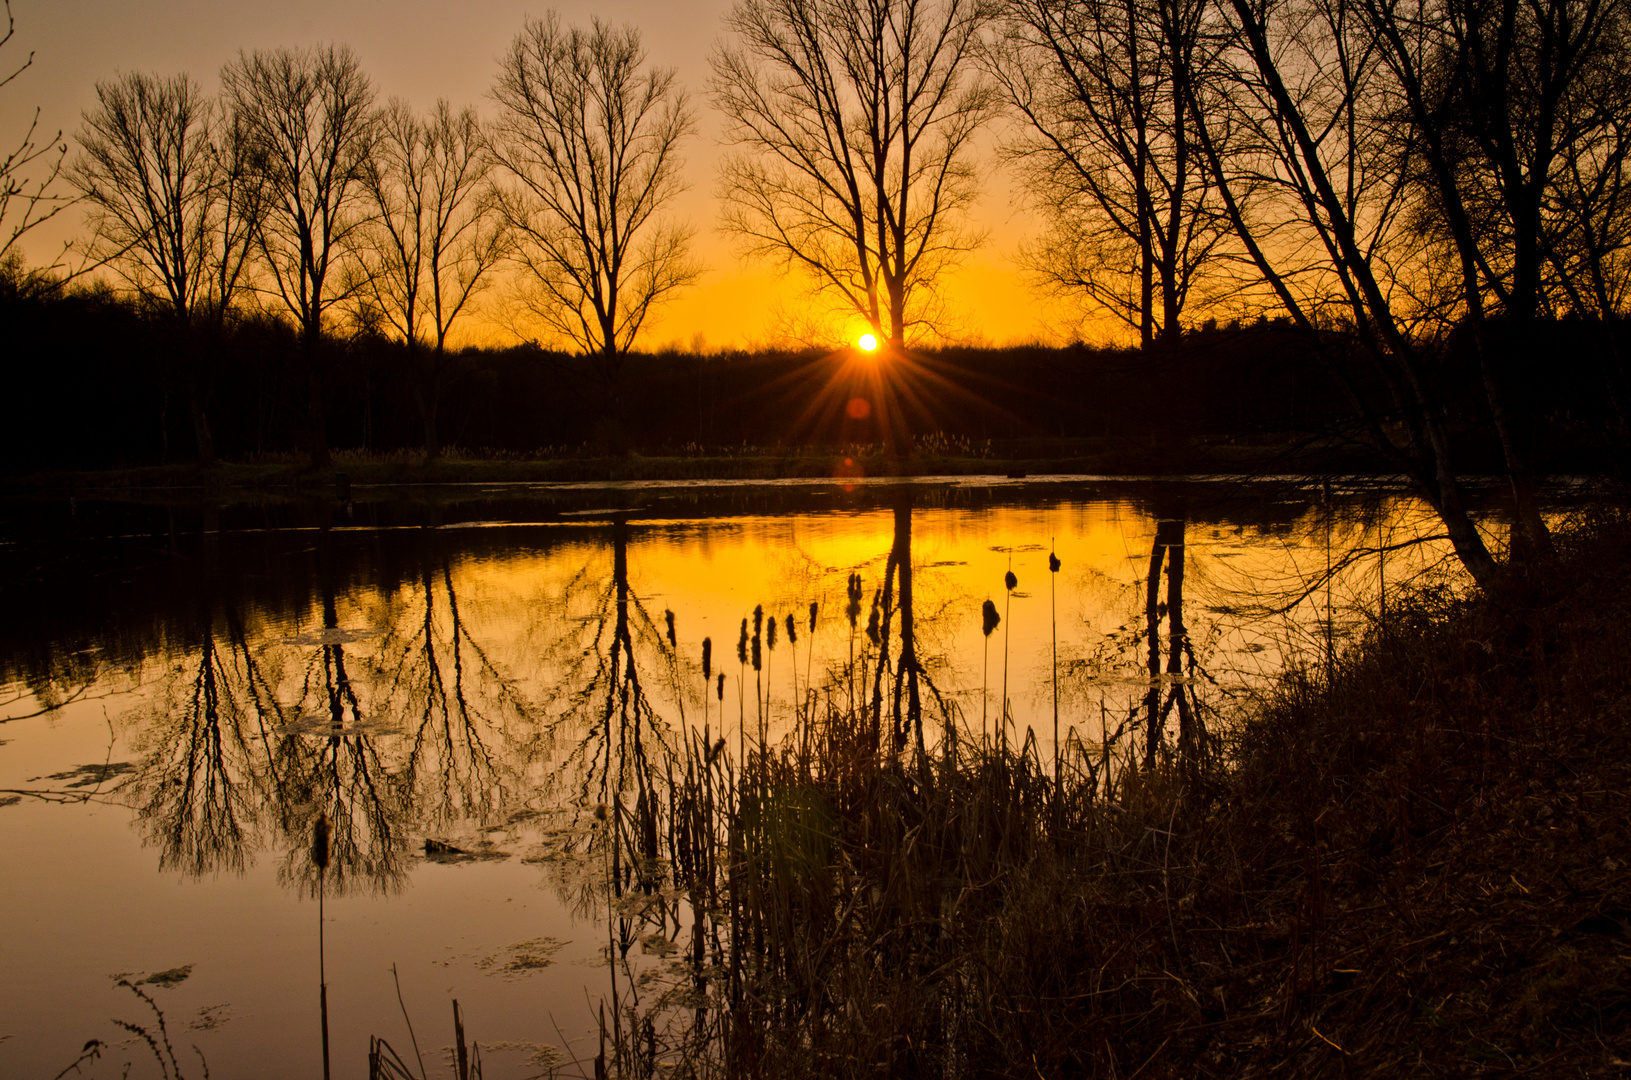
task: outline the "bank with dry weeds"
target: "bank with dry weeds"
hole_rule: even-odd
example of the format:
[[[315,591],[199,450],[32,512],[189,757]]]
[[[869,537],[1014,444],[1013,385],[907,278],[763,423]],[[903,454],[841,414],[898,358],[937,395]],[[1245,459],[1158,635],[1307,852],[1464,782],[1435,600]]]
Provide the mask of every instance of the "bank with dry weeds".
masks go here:
[[[812,707],[783,745],[734,767],[718,747],[694,746],[672,783],[668,814],[655,799],[629,817],[623,889],[668,872],[693,906],[689,975],[653,1008],[614,1013],[599,1068],[619,1075],[1132,1077],[1622,1075],[1631,1056],[1631,775],[1630,529],[1617,518],[1567,532],[1557,566],[1509,576],[1497,594],[1470,598],[1420,594],[1390,605],[1389,619],[1326,675],[1293,674],[1228,736],[1147,759],[1128,744],[1072,745],[1057,776],[1031,744],[969,742],[951,726],[925,748],[921,721],[880,693],[872,705]],[[643,844],[672,862],[638,859]]]

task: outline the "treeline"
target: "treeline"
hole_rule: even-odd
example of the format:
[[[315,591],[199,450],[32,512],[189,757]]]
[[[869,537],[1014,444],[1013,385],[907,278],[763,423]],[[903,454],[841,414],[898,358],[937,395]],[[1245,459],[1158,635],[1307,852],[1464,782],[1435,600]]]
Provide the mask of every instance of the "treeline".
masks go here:
[[[592,357],[519,345],[451,350],[446,355],[440,426],[449,444],[468,450],[523,454],[606,453],[880,444],[886,439],[877,415],[851,416],[849,402],[875,395],[876,361],[849,352],[630,353],[625,359],[616,419],[598,407],[605,387]],[[920,353],[895,370],[916,383],[923,407],[910,418],[920,438],[935,433],[973,445],[988,439],[1189,437],[1320,431],[1346,420],[1344,400],[1289,330],[1267,325],[1195,333],[1186,348],[1153,360],[1134,350],[1071,348],[949,349]],[[0,290],[0,317],[7,327],[13,419],[0,435],[0,454],[11,469],[155,464],[197,461],[196,429],[188,412],[187,373],[177,364],[173,326],[104,288],[42,296]],[[301,342],[287,323],[271,318],[236,319],[218,343],[209,414],[217,454],[233,461],[273,455],[303,459],[308,389],[298,363]],[[324,340],[326,435],[335,447],[423,453],[423,426],[412,388],[400,375],[411,358],[403,342],[366,335]]]
[[[999,456],[1019,440],[1096,440],[1149,448],[1142,471],[1161,471],[1160,447],[1171,447],[1177,460],[1195,440],[1258,439],[1289,445],[1302,438],[1366,444],[1343,388],[1292,325],[1283,321],[1196,329],[1171,348],[1154,351],[1087,347],[944,348],[892,361],[918,444],[980,454],[991,439]],[[735,448],[839,447],[887,441],[878,415],[851,416],[849,402],[877,397],[877,361],[850,352],[630,353],[625,359],[615,417],[597,407],[605,388],[594,357],[521,345],[447,351],[439,422],[448,444],[467,451],[517,454],[728,452]],[[0,318],[7,328],[12,417],[0,435],[0,456],[11,470],[146,465],[195,461],[199,455],[172,324],[104,288],[40,295],[0,288]],[[298,360],[302,344],[287,322],[265,317],[235,319],[218,342],[210,406],[216,452],[224,458],[304,460],[308,391]],[[338,448],[423,454],[423,416],[402,368],[414,359],[405,345],[380,334],[324,340],[326,436]],[[1607,467],[1612,411],[1592,373],[1569,377],[1528,366],[1520,387],[1552,470],[1599,471]],[[1500,469],[1501,453],[1484,404],[1476,361],[1465,348],[1449,353],[1437,376],[1467,468]],[[1610,354],[1603,326],[1567,319],[1549,327],[1556,348],[1584,358]]]

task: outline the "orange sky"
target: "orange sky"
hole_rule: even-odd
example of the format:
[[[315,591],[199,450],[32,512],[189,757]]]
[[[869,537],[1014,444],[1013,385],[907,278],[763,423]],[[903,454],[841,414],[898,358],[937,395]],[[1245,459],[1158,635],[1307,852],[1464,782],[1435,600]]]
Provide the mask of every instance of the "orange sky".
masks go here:
[[[123,0],[11,0],[18,34],[0,55],[8,72],[33,51],[34,65],[0,93],[0,141],[8,153],[21,137],[37,106],[45,135],[60,128],[70,140],[83,110],[94,103],[94,83],[125,71],[188,72],[213,92],[218,69],[241,50],[343,41],[357,52],[382,98],[398,96],[423,109],[440,97],[488,110],[484,97],[499,57],[527,17],[543,13],[546,5],[520,0],[291,0],[273,5],[217,0],[167,0],[162,4],[138,4]],[[566,22],[587,23],[591,15],[640,27],[652,63],[675,68],[698,108],[699,132],[686,149],[689,188],[674,210],[698,230],[695,254],[708,269],[701,282],[650,322],[641,345],[722,348],[774,343],[789,322],[807,322],[814,311],[803,282],[770,265],[742,263],[730,239],[715,231],[714,168],[720,121],[706,103],[707,60],[731,0],[698,0],[685,4],[645,0],[567,0],[554,6]],[[1036,226],[1015,201],[995,164],[981,172],[991,178],[971,224],[990,237],[943,286],[952,337],[991,344],[1067,340],[1078,332],[1071,308],[1030,289],[1011,262],[1016,247]],[[79,216],[72,211],[31,236],[24,251],[30,262],[49,261],[79,230]]]

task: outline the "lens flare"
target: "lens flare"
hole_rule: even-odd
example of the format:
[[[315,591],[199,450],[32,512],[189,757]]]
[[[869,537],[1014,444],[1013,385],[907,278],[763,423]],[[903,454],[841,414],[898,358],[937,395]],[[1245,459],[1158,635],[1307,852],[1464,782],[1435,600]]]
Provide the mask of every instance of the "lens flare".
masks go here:
[[[858,348],[865,352],[872,352],[876,350],[879,344],[878,339],[874,334],[869,333],[861,334],[857,341]]]

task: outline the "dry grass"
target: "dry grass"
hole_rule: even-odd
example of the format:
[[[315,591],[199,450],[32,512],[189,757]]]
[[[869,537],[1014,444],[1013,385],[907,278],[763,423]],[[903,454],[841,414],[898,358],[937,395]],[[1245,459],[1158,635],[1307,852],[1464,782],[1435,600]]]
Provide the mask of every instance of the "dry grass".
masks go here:
[[[813,702],[783,745],[735,770],[697,743],[673,779],[667,850],[673,881],[693,905],[684,988],[622,1023],[604,1067],[613,1075],[1130,1077],[1623,1075],[1631,1056],[1630,726],[1631,537],[1615,520],[1573,531],[1555,571],[1510,580],[1500,595],[1463,602],[1429,594],[1408,599],[1328,677],[1290,675],[1262,711],[1243,720],[1218,759],[1129,767],[1112,748],[1074,748],[1057,784],[1033,749],[970,745],[947,735],[925,752],[916,733]]]

